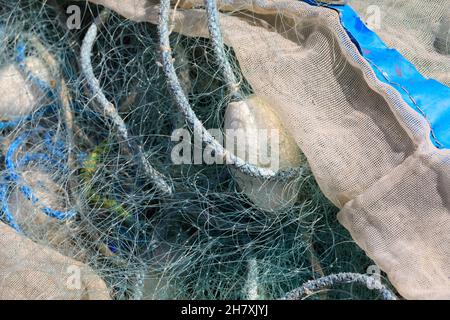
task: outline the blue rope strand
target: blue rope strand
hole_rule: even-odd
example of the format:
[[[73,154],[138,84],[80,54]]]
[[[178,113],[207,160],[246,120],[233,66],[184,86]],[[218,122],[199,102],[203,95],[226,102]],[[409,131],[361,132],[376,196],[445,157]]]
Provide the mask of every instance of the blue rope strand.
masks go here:
[[[8,225],[9,225],[19,233],[22,233],[21,229],[15,220],[9,209],[9,207],[7,198],[8,190],[9,188],[7,183],[1,183],[0,186],[0,196],[1,208],[3,215],[4,219]]]
[[[6,168],[8,172],[8,178],[13,182],[19,184],[22,179],[16,170],[16,164],[13,159],[14,156],[17,151],[27,140],[29,136],[29,133],[24,133],[14,140],[10,145],[8,149],[6,154],[5,159]],[[51,217],[55,218],[59,220],[66,220],[72,218],[77,214],[76,211],[72,210],[65,212],[58,211],[44,206],[41,209],[44,213]],[[19,189],[33,204],[38,204],[39,200],[34,194],[31,188],[25,185],[21,185]]]

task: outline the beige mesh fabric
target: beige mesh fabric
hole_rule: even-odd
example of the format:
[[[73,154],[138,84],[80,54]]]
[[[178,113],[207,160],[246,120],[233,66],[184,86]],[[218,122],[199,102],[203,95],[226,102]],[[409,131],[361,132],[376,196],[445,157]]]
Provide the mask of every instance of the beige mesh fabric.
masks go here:
[[[37,106],[45,101],[45,93],[31,85],[26,81],[26,77],[22,74],[17,66],[13,64],[5,65],[0,68],[0,118],[4,118],[9,119],[30,114],[34,109]],[[40,60],[36,58],[29,58],[25,60],[26,66],[42,79],[46,81],[50,80],[50,75],[47,66]]]
[[[69,300],[88,299],[109,299],[108,289],[103,281],[89,268],[81,263],[66,257],[44,246],[39,245],[20,235],[13,229],[0,222],[0,277],[0,300],[11,299],[17,300],[28,299],[65,299]]]
[[[340,23],[338,13],[332,10],[313,6],[294,0],[269,1],[229,0],[220,2],[221,10],[234,12],[221,15],[221,24],[225,42],[234,49],[244,76],[253,88],[255,94],[274,106],[283,123],[304,153],[324,194],[342,210],[338,217],[356,241],[387,274],[402,296],[412,299],[450,298],[450,154],[448,150],[439,151],[429,142],[430,128],[428,123],[408,106],[395,89],[378,81],[369,65],[359,54]],[[202,1],[181,1],[174,17],[174,31],[190,36],[208,37],[204,11],[200,9],[187,9]],[[136,21],[158,22],[158,9],[152,1],[138,0],[134,1],[94,0],[98,4],[103,4]]]
[[[450,85],[450,0],[349,0],[350,4],[366,22],[374,18],[374,14],[380,13],[379,26],[374,30],[388,46],[396,49],[415,65],[422,74],[429,77]]]
[[[442,158],[436,155],[425,155],[421,153],[416,153],[386,176],[370,187],[367,191],[346,204],[338,216],[341,223],[351,231],[355,240],[379,265],[389,276],[391,281],[406,297],[434,299],[449,298],[450,251],[449,240],[450,221],[449,217],[450,199],[450,172],[448,164],[441,164]]]

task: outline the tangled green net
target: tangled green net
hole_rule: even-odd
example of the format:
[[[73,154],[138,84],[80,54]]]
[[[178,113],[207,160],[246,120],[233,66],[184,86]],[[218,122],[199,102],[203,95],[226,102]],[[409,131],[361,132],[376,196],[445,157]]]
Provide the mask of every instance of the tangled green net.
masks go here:
[[[27,81],[49,93],[29,115],[14,119],[2,119],[2,175],[4,179],[3,220],[12,225],[11,200],[23,191],[25,172],[43,172],[62,190],[54,192],[37,183],[27,185],[31,193],[44,195],[32,206],[53,198],[75,216],[58,221],[58,231],[67,237],[61,242],[50,241],[33,223],[15,226],[26,236],[87,264],[107,283],[114,299],[279,299],[311,280],[343,272],[365,274],[368,267],[374,265],[336,220],[337,209],[322,194],[306,162],[297,180],[300,190],[299,202],[271,213],[261,210],[242,193],[226,165],[173,165],[170,156],[174,143],[170,138],[173,131],[180,128],[192,129],[181,114],[170,92],[160,59],[158,27],[147,23],[135,23],[112,13],[96,19],[103,8],[78,2],[83,12],[82,29],[68,30],[64,22],[69,1],[0,0],[0,65],[20,64],[20,56],[39,58],[52,66],[51,82],[45,82],[27,69]],[[207,39],[185,37],[172,32],[170,39],[177,76],[195,114],[206,128],[222,128],[225,108],[233,97],[215,54],[214,43]],[[104,106],[94,96],[79,59],[86,33],[93,23],[99,26],[90,56],[92,69],[105,100],[114,106],[129,136],[124,140],[117,122],[102,111]],[[307,292],[306,299],[376,299],[385,297],[380,291],[368,289],[363,285],[346,280]],[[240,72],[232,50],[225,48],[226,58],[242,84],[240,93],[248,96],[252,91]],[[148,162],[172,190],[172,194],[163,193],[143,162]],[[12,167],[22,182],[12,179]]]

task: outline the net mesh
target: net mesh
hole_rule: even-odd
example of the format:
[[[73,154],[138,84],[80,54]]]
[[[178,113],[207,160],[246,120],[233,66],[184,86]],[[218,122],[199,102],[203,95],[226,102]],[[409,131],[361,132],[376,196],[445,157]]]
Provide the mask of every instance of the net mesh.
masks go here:
[[[3,112],[1,149],[4,157],[1,186],[3,222],[0,240],[9,248],[25,248],[19,257],[0,249],[0,271],[4,297],[23,298],[206,299],[274,299],[283,297],[308,281],[342,272],[364,273],[374,262],[386,272],[396,289],[406,298],[448,297],[448,201],[448,152],[436,150],[428,140],[429,124],[405,104],[397,91],[379,82],[344,30],[336,11],[295,1],[219,1],[221,28],[228,57],[243,97],[258,97],[268,104],[301,150],[300,173],[290,184],[299,189],[296,202],[267,211],[245,187],[233,168],[218,164],[173,164],[170,154],[175,144],[170,137],[174,129],[191,129],[174,100],[161,65],[158,25],[160,8],[157,1],[21,1],[2,1],[1,11],[0,88],[9,94],[15,86],[20,87],[15,96],[1,95],[0,107],[16,112]],[[206,128],[224,128],[226,111],[235,101],[209,38],[206,15],[199,1],[178,1],[177,10],[170,12],[170,41],[177,77],[192,109]],[[312,299],[364,299],[386,297],[381,292],[331,276],[345,281],[334,286],[309,294]],[[117,110],[117,117],[109,117],[78,60],[86,33],[93,23],[99,28],[90,55],[94,75],[108,106]],[[134,153],[137,149],[174,191],[171,195],[163,193]],[[66,7],[72,4],[80,5],[83,18],[80,29],[67,30]],[[51,264],[56,273],[26,274],[40,261]],[[278,180],[272,190],[286,191],[286,183]],[[120,118],[126,128],[129,141],[121,138]],[[46,248],[41,256],[31,255],[35,247]],[[102,17],[103,5],[114,12]],[[381,272],[382,283],[391,285]]]
[[[428,77],[440,81],[446,85],[450,85],[450,3],[446,1],[415,1],[371,0],[367,1],[351,0],[350,4],[359,14],[377,33],[388,46],[396,49],[415,65],[418,70]],[[374,15],[380,15],[376,19],[379,23],[375,26],[370,23],[374,19]]]

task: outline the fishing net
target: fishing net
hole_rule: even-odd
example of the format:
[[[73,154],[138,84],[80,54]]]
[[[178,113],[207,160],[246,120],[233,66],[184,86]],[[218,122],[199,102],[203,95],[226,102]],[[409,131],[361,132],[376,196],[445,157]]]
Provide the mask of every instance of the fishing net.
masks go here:
[[[178,1],[170,11],[168,1],[13,1],[1,0],[0,99],[3,163],[0,190],[2,206],[1,238],[6,250],[0,250],[0,282],[6,298],[221,299],[275,299],[282,298],[347,299],[394,298],[390,282],[380,273],[381,283],[364,274],[378,265],[386,273],[396,290],[406,298],[449,298],[448,269],[448,152],[431,145],[429,122],[409,107],[395,89],[379,81],[345,30],[335,9],[295,1],[218,1],[219,13],[197,1]],[[281,129],[280,170],[231,155],[211,135],[197,136],[209,128],[230,128],[248,118],[252,126]],[[172,155],[179,141],[172,134],[183,128],[228,163],[174,163]],[[67,8],[77,4],[82,14],[79,28],[67,29]]]
[[[351,0],[350,4],[360,15],[380,36],[389,46],[396,49],[417,67],[419,71],[428,77],[450,85],[450,3],[446,1],[407,1],[403,0],[399,1],[387,0],[378,1],[372,0],[367,1]],[[374,24],[375,20],[378,24]]]

